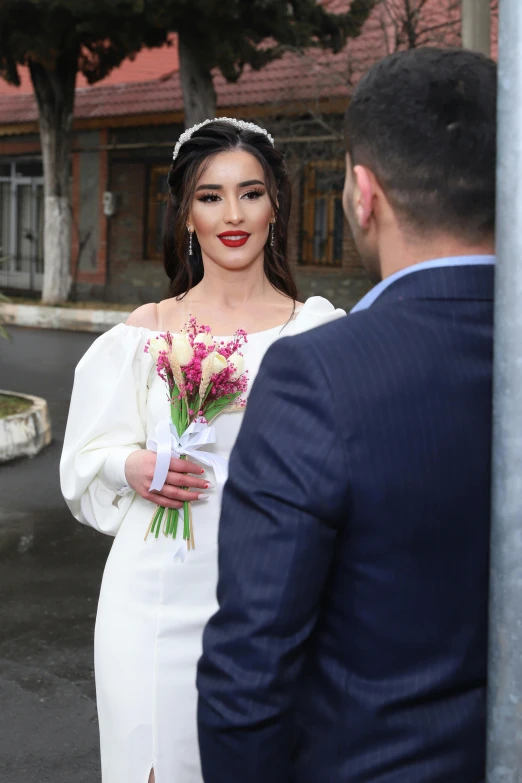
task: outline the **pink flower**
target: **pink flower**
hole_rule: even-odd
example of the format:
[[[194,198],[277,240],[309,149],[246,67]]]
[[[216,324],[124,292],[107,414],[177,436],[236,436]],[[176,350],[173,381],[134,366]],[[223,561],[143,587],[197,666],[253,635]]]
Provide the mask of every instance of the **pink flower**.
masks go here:
[[[191,360],[181,368],[183,383],[176,384],[169,360],[169,353],[172,349],[173,343],[172,335],[168,332],[161,335],[167,350],[158,350],[154,352],[157,373],[167,385],[172,403],[179,410],[185,406],[189,421],[199,419],[206,422],[205,411],[218,400],[228,397],[234,405],[242,407],[246,402],[239,396],[248,390],[248,372],[240,372],[242,362],[238,359],[242,356],[241,349],[247,341],[247,333],[243,330],[238,330],[229,342],[221,341],[218,348],[213,340],[210,327],[197,324],[196,319],[191,318],[182,333],[190,345],[193,354]],[[215,368],[207,395],[203,400],[198,396],[204,367],[208,365],[207,358],[211,355],[221,358],[215,364]],[[150,353],[150,339],[143,350]],[[158,338],[154,338],[156,347],[162,347]],[[179,385],[178,393],[173,396],[173,390]]]

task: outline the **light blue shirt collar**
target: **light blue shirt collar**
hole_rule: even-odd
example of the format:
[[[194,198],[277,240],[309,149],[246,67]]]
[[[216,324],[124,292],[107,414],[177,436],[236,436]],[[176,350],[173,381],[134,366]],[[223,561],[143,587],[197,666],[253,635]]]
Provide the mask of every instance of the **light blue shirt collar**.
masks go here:
[[[376,285],[360,300],[350,312],[353,313],[369,308],[378,298],[383,292],[387,288],[396,281],[414,272],[436,268],[462,266],[475,265],[491,265],[495,263],[496,259],[495,255],[482,255],[478,256],[463,256],[435,259],[427,261],[414,265],[406,267],[386,278]]]

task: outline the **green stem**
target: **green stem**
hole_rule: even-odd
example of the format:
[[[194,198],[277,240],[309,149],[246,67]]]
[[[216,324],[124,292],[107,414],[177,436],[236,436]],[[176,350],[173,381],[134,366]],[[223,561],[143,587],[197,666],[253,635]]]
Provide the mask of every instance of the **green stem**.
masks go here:
[[[146,541],[149,534],[154,534],[155,526],[159,513],[159,507],[157,507],[151,522],[148,530],[145,536]]]
[[[171,528],[172,530],[172,536],[174,540],[177,536],[177,530],[179,518],[179,510],[177,509],[173,509],[172,522]]]
[[[188,540],[190,537],[190,526],[188,513],[189,503],[188,501],[184,501],[183,507],[184,515],[183,539]],[[180,459],[187,461],[187,455],[181,455]],[[183,489],[188,490],[188,487],[183,487]]]
[[[156,525],[155,537],[158,538],[161,529],[161,525],[165,509],[164,507],[159,507],[160,513],[157,520]]]
[[[184,510],[184,520],[183,539],[188,540],[190,539],[190,524],[189,511],[190,503],[189,501],[185,501],[183,506]]]
[[[151,532],[156,535],[156,531],[159,526],[159,522],[161,518],[162,514],[162,507],[158,506],[156,514],[154,520],[153,527]]]

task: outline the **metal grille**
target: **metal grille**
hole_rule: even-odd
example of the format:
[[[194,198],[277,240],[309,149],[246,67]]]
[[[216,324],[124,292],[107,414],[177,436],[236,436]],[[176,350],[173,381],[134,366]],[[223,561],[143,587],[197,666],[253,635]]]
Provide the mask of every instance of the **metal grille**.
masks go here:
[[[7,289],[16,289],[30,291],[41,291],[43,282],[43,229],[44,211],[43,180],[41,176],[24,176],[27,170],[27,163],[18,164],[12,163],[10,176],[0,176],[0,260],[0,286]],[[33,163],[31,172],[41,170],[41,164]]]
[[[302,244],[301,260],[303,264],[330,267],[342,267],[344,220],[342,205],[342,195],[344,180],[344,166],[342,162],[334,161],[317,161],[306,166],[303,196]]]

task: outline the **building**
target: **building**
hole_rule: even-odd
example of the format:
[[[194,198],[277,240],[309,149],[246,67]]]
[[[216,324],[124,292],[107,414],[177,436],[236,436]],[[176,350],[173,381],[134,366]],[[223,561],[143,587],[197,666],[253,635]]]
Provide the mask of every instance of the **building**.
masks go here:
[[[170,47],[140,52],[134,61],[127,61],[100,84],[89,87],[80,76],[76,96],[71,178],[73,219],[71,270],[79,298],[134,303],[157,301],[165,295],[166,281],[161,259],[161,235],[166,202],[166,176],[174,144],[183,129],[183,110],[175,36]],[[360,38],[353,41],[338,55],[313,49],[303,54],[289,53],[257,73],[247,68],[236,84],[227,83],[218,72],[215,79],[219,115],[248,119],[268,128],[286,154],[293,185],[293,205],[289,251],[302,297],[319,293],[348,308],[368,287],[343,214],[341,201],[344,173],[344,150],[342,119],[354,83],[363,69],[386,52],[404,46],[405,33],[397,21],[404,0],[383,0],[367,23]],[[0,80],[0,256],[7,257],[0,269],[0,285],[10,291],[36,294],[41,290],[43,267],[43,184],[36,104],[26,72],[19,90]],[[438,38],[432,43],[456,41],[458,19],[447,9],[435,26],[428,15],[418,41],[436,26]],[[440,16],[442,0],[427,0],[433,7]]]

